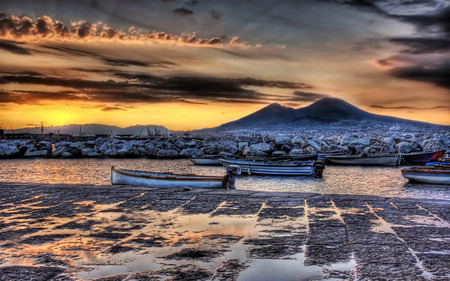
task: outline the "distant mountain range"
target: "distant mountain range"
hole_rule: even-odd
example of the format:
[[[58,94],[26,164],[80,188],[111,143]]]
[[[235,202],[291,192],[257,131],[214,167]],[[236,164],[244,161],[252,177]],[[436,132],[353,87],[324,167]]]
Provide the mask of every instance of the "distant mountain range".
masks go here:
[[[424,131],[438,129],[450,130],[450,126],[444,126],[392,117],[373,114],[362,110],[340,99],[330,98],[324,98],[306,107],[295,109],[275,103],[267,106],[260,110],[240,119],[223,124],[217,127],[191,131],[192,133],[202,135],[228,133],[236,134],[243,133],[265,133],[272,132],[295,133],[311,131],[331,132],[382,131],[390,130],[401,131]],[[50,133],[69,134],[77,136],[81,134],[86,135],[104,134],[116,136],[121,135],[147,136],[149,131],[152,135],[156,130],[161,134],[176,133],[160,125],[139,125],[123,128],[115,126],[96,124],[73,124],[64,126],[44,127],[44,133]],[[40,127],[32,128],[15,129],[13,133],[41,133]],[[4,133],[10,133],[9,129]]]
[[[409,120],[393,117],[373,114],[362,110],[340,99],[332,98],[324,98],[308,106],[296,109],[280,105],[276,103],[271,104],[260,110],[240,119],[212,128],[199,130],[194,132],[201,133],[231,133],[244,130],[257,132],[262,131],[278,131],[288,132],[319,129],[324,130],[345,130],[349,128],[352,130],[368,130],[373,129],[384,130],[392,128],[394,126],[401,128],[411,128],[411,127],[423,129],[430,128],[449,128],[449,126],[443,126],[422,122]]]
[[[173,133],[163,126],[157,125],[136,125],[124,128],[114,126],[98,124],[69,124],[71,125],[44,127],[44,133],[46,134],[50,133],[61,134],[68,134],[76,136],[83,135],[94,135],[98,134],[111,135],[115,136],[122,135],[147,136],[148,132],[154,134],[156,130],[161,134]],[[14,133],[26,133],[41,134],[41,127],[34,127],[32,128],[13,129]],[[6,130],[5,134],[6,133],[11,133],[11,130]]]

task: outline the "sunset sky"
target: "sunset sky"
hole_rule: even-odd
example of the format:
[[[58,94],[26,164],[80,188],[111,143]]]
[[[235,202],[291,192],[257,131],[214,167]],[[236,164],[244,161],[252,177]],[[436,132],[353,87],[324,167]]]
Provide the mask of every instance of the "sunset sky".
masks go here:
[[[0,0],[0,129],[20,128],[43,121],[46,126],[54,125],[98,123],[124,127],[137,124],[162,125],[173,130],[185,130],[212,127],[241,118],[274,102],[296,108],[306,106],[323,97],[339,98],[372,113],[450,125],[449,32],[450,2],[446,0],[375,0],[371,1],[357,0],[155,0],[151,1],[51,0],[8,1]]]

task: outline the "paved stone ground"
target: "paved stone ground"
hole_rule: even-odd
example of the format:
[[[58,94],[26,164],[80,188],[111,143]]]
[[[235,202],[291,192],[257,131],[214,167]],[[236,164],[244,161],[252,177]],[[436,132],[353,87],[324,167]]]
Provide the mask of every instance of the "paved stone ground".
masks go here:
[[[0,183],[0,280],[237,280],[450,280],[450,201],[390,198],[363,196],[254,192],[234,190],[147,189],[136,187],[66,185],[43,185]]]

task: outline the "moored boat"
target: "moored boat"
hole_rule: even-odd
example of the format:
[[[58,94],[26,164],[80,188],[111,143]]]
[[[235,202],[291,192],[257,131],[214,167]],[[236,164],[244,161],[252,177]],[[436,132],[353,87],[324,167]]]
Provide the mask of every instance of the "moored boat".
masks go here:
[[[336,164],[347,165],[363,165],[386,166],[398,166],[400,161],[400,155],[396,154],[381,154],[379,155],[371,155],[367,156],[357,155],[326,155],[327,160],[331,162]]]
[[[417,166],[407,167],[401,170],[402,175],[406,178],[412,181],[425,183],[438,184],[443,184],[450,185],[450,164],[444,164],[434,163],[434,165],[421,166]]]
[[[188,159],[194,164],[197,165],[221,165],[220,160],[219,162],[220,158],[217,156],[204,156],[198,157],[194,156]]]
[[[235,176],[240,173],[240,168],[236,166],[227,167],[227,173],[224,177],[218,176],[208,176],[184,174],[160,173],[142,171],[117,169],[113,166],[111,168],[111,183],[114,185],[131,185],[151,187],[174,188],[179,188],[183,187],[207,189],[214,188],[223,188],[234,189]]]
[[[445,151],[446,150],[440,150],[442,151],[424,152],[415,152],[406,154],[402,154],[402,164],[407,165],[413,166],[418,165],[423,165],[431,161],[434,161],[438,159],[444,155]]]
[[[295,162],[295,161],[284,162],[258,161],[247,160],[231,159],[221,159],[220,161],[225,167],[229,167],[231,165],[235,165],[240,167],[242,172],[251,175],[262,175],[285,176],[310,176],[321,177],[323,172],[324,166],[323,162],[319,161],[314,162],[312,161]]]

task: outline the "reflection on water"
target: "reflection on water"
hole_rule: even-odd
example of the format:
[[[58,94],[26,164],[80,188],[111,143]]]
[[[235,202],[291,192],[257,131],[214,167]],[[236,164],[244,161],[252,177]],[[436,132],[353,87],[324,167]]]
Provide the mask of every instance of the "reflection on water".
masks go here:
[[[399,167],[377,167],[327,166],[324,172],[323,179],[318,180],[310,177],[294,177],[242,176],[237,179],[236,185],[237,189],[263,191],[292,191],[327,194],[365,194],[392,197],[404,197],[438,199],[450,199],[447,186],[441,185],[411,184],[402,176]],[[32,159],[30,160],[0,160],[0,182],[52,183],[89,184],[101,185],[110,184],[110,169],[112,165],[121,168],[161,172],[184,173],[195,173],[205,175],[225,175],[224,167],[216,166],[209,166],[205,167],[192,165],[188,160],[111,159],[74,159],[70,160],[50,159]]]

